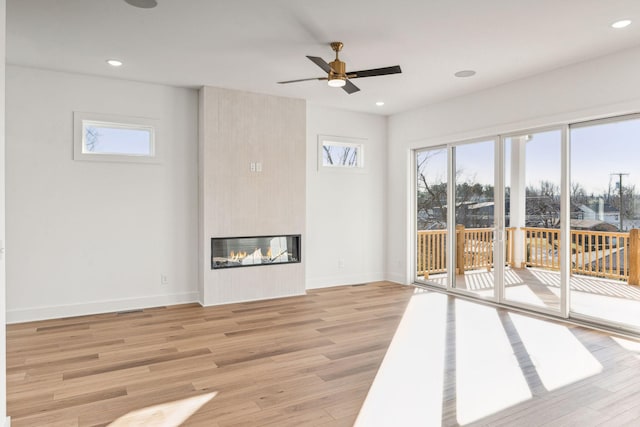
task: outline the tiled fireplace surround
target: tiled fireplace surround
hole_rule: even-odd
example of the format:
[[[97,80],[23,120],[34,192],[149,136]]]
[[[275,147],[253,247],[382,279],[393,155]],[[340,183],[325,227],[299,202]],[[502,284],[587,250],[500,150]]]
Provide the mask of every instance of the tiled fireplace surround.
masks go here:
[[[305,290],[304,257],[306,149],[306,106],[303,100],[286,98],[208,87],[200,89],[199,159],[199,298],[204,306],[303,294]],[[260,265],[249,268],[212,268],[212,238],[235,236],[278,236],[283,235],[301,235],[300,262]]]

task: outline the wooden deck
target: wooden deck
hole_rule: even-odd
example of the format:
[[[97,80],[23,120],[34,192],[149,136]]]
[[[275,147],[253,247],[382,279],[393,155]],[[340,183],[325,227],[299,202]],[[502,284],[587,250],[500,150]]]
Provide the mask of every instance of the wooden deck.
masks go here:
[[[640,329],[640,286],[629,285],[618,280],[613,280],[576,275],[572,275],[570,280],[571,298],[571,306],[573,311],[582,314],[628,324]],[[560,272],[543,269],[532,268],[514,269],[508,268],[505,273],[505,295],[507,300],[560,311]],[[485,270],[468,271],[463,275],[456,275],[456,287],[484,297],[493,295],[494,284],[493,273]],[[430,275],[428,282],[442,287],[446,286],[446,274]]]
[[[193,304],[118,314],[107,314],[11,325],[7,327],[7,401],[13,426],[170,426],[177,425],[219,427],[228,426],[408,426],[477,424],[482,425],[630,425],[640,419],[640,343],[581,328],[538,319],[408,286],[381,282],[359,286],[348,286],[311,291],[305,296],[204,308]]]

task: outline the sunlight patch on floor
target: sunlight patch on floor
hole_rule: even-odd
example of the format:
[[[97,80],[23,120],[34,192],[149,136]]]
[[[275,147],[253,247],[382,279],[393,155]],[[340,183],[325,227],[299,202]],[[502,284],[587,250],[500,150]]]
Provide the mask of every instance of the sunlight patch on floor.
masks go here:
[[[409,303],[356,421],[355,426],[364,427],[389,426],[393,425],[407,427],[415,426],[440,425],[442,416],[445,349],[447,304],[447,295],[429,292],[414,295]]]
[[[566,326],[512,313],[508,313],[522,341],[542,383],[549,392],[567,385],[587,378],[602,372],[603,367],[589,351],[571,332]]]
[[[510,301],[518,302],[536,306],[546,307],[546,304],[536,294],[529,286],[523,284],[516,286],[510,286],[505,289],[505,298]]]
[[[160,427],[172,427],[181,425],[204,405],[216,396],[217,392],[213,392],[189,398],[148,407],[130,412],[111,423],[109,427],[149,426]]]
[[[640,359],[640,342],[622,338],[615,337],[611,337],[613,341],[619,345],[626,350],[635,355],[636,358]]]
[[[456,300],[456,368],[457,420],[462,425],[470,423],[531,398],[532,395],[518,363],[508,337],[503,327],[495,308],[461,300]]]

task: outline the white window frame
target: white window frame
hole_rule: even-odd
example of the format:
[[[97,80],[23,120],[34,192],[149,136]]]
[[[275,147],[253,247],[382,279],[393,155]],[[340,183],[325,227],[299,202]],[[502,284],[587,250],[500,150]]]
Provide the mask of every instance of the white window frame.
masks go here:
[[[335,136],[319,135],[318,138],[318,170],[321,171],[325,170],[338,171],[338,170],[354,172],[363,172],[365,167],[364,158],[364,145],[365,139]],[[323,162],[323,147],[327,145],[345,147],[354,147],[357,151],[357,161],[355,165],[325,165]]]
[[[83,112],[74,112],[74,152],[73,156],[74,160],[108,162],[143,163],[160,163],[160,159],[158,147],[158,140],[159,120],[150,118],[125,116],[106,114]],[[113,128],[150,131],[150,154],[104,153],[87,151],[84,129],[88,125],[107,126]]]

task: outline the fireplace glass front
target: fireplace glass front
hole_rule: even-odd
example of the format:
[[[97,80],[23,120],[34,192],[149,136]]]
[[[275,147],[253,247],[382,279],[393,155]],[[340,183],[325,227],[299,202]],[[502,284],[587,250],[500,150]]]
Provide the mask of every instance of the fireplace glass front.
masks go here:
[[[268,265],[288,263],[300,263],[300,235],[284,235],[282,236],[260,236],[244,237],[222,238],[211,238],[211,245],[212,256],[211,260],[211,268],[214,269]]]

